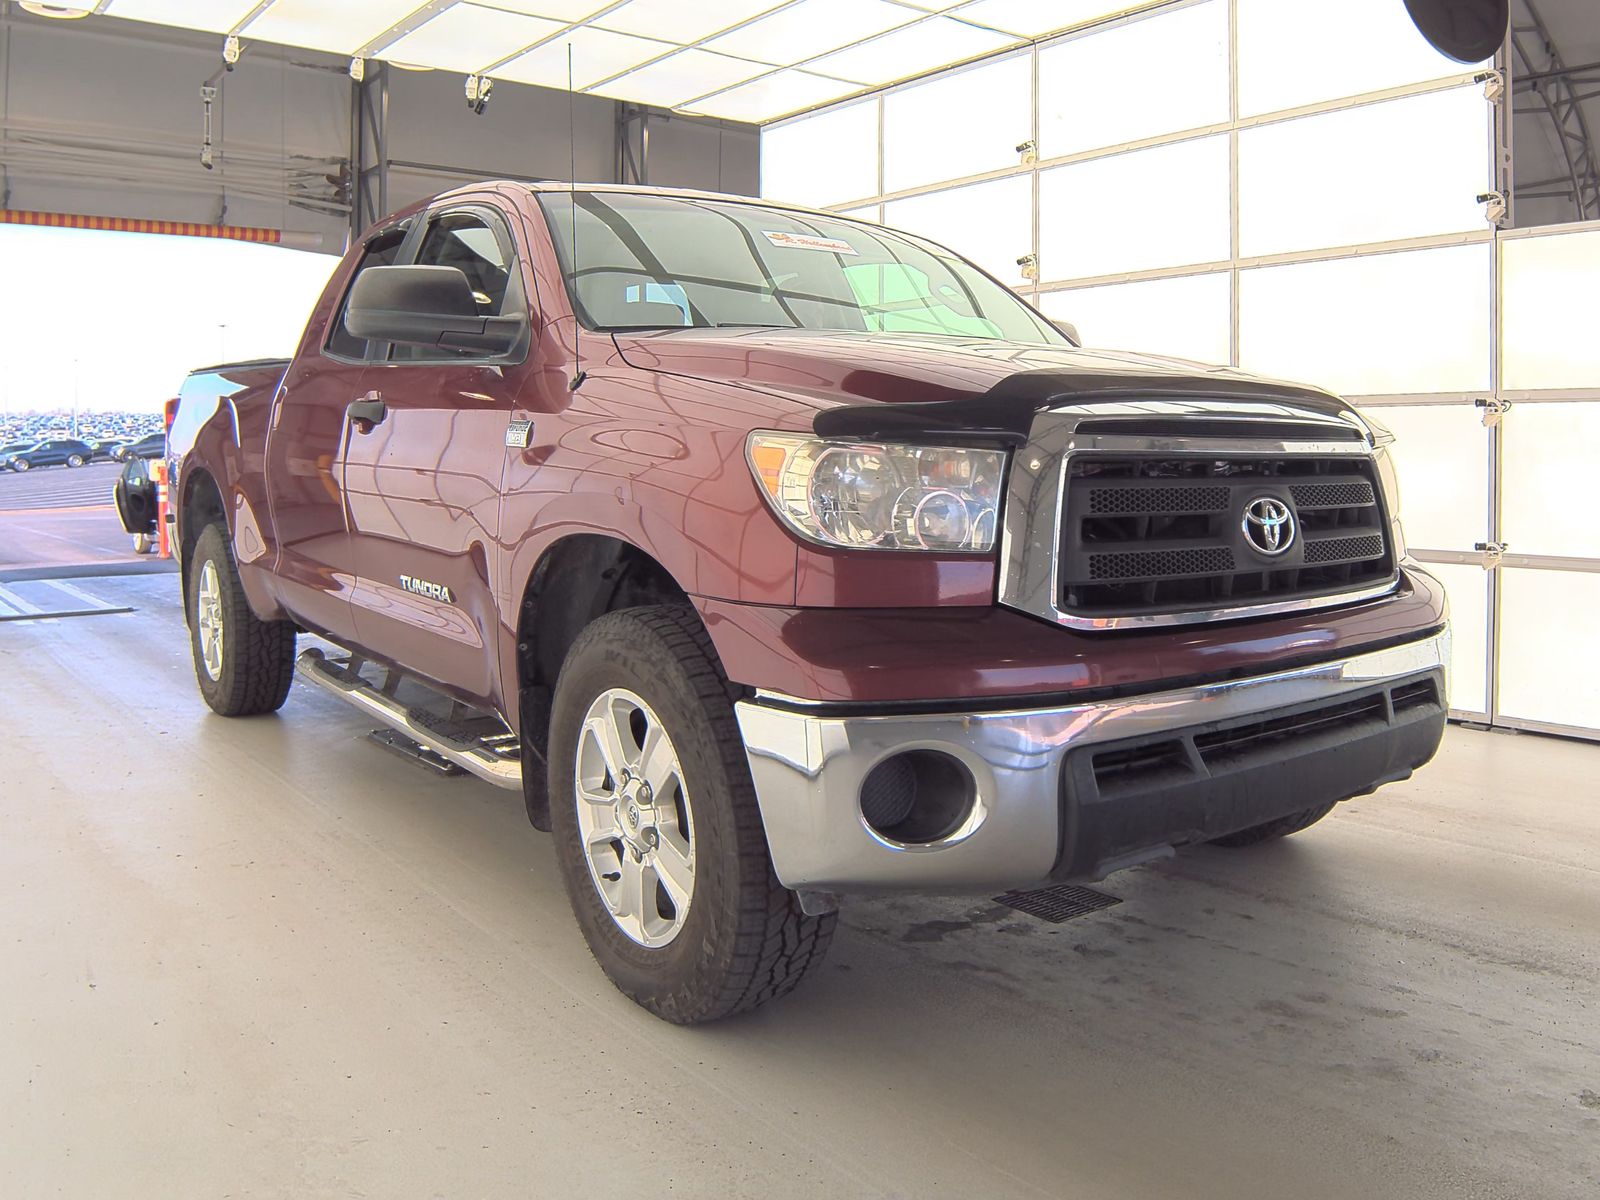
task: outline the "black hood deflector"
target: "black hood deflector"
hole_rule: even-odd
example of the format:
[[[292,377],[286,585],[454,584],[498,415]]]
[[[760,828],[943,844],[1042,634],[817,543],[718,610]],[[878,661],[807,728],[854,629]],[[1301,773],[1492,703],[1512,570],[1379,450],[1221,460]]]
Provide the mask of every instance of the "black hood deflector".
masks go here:
[[[1178,374],[1153,374],[1142,377],[1121,373],[1080,373],[1056,368],[1015,372],[982,394],[942,401],[853,405],[823,410],[815,416],[814,429],[819,437],[866,440],[989,442],[1017,445],[1026,441],[1037,413],[1062,404],[1110,403],[1156,400],[1285,403],[1329,417],[1340,417],[1350,412],[1350,407],[1326,392],[1276,381],[1231,377],[1225,380]],[[1175,421],[1185,424],[1202,418],[1179,415]],[[1349,436],[1361,436],[1354,425]]]

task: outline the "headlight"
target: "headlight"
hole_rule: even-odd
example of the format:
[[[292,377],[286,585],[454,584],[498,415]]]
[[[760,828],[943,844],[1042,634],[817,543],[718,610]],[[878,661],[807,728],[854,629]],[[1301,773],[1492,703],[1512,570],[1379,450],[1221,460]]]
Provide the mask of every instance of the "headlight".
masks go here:
[[[994,548],[1005,453],[993,450],[842,442],[760,431],[751,434],[747,446],[748,460],[764,495],[779,518],[804,538],[828,546],[863,549],[987,552]]]

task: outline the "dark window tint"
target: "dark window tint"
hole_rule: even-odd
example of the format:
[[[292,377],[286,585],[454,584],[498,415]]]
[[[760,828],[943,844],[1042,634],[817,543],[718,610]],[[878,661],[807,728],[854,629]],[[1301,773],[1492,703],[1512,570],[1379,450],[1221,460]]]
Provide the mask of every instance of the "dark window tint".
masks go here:
[[[463,211],[443,214],[431,219],[415,259],[416,265],[457,267],[466,277],[481,316],[515,315],[526,310],[523,290],[508,245],[509,239],[491,227],[484,215]],[[479,352],[418,345],[395,345],[391,357],[397,360],[442,360],[480,357]]]
[[[351,286],[361,272],[370,267],[393,265],[405,238],[405,229],[399,228],[379,235],[367,244],[356,272],[351,278]],[[347,288],[344,301],[336,318],[326,347],[330,352],[346,358],[359,359],[366,357],[368,352],[366,341],[351,334],[345,327],[345,314],[349,301],[350,289]]]

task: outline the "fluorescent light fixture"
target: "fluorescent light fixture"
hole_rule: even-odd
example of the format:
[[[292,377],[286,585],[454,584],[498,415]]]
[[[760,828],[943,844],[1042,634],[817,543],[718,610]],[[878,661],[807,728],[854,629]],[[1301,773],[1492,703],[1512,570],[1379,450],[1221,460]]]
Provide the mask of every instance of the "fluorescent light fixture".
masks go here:
[[[320,0],[277,0],[240,31],[245,37],[343,54],[352,54],[399,23],[416,10],[415,0],[340,0],[336,5]]]
[[[725,88],[770,71],[770,66],[691,48],[627,73],[593,91],[598,94],[642,104],[671,108],[720,88]]]
[[[19,6],[25,11],[35,15],[51,19],[72,20],[88,16],[92,6],[86,7],[38,2],[38,0],[19,0]]]
[[[396,58],[415,64],[470,73],[477,72],[522,48],[562,31],[565,27],[562,22],[507,12],[470,3],[458,3],[442,11],[420,27],[381,49],[378,55],[385,59]]]
[[[807,63],[807,67],[834,76],[856,80],[868,84],[882,84],[904,79],[1017,44],[1019,39],[1012,35],[980,28],[941,16],[934,16]]]
[[[256,0],[113,0],[106,10],[106,15],[215,33],[228,33],[256,7]]]
[[[577,27],[495,69],[496,78],[563,90],[568,86],[569,46],[571,51],[572,86],[580,90],[640,64],[668,53],[674,49],[671,44],[587,27]]]
[[[606,6],[606,0],[476,0],[487,6],[523,14],[572,22],[583,20]]]
[[[707,42],[706,48],[718,52],[779,65],[800,62],[866,39],[920,18],[916,11],[884,0],[805,0]]]
[[[595,19],[595,24],[608,29],[685,44],[697,42],[778,7],[785,0],[719,0],[715,3],[696,3],[692,0],[631,0],[620,7]]]
[[[951,15],[966,21],[1004,32],[1026,37],[1039,37],[1142,8],[1151,7],[1150,0],[1143,3],[1109,3],[1104,0],[975,0],[952,11]]]
[[[684,111],[746,122],[773,120],[860,91],[860,85],[795,69],[780,70],[751,82],[681,106]]]

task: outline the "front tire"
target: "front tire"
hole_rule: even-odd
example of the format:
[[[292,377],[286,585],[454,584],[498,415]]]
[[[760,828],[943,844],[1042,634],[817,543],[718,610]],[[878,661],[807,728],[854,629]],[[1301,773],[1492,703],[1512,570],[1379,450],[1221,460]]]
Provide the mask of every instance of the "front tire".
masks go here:
[[[836,924],[836,913],[811,918],[774,874],[727,683],[695,613],[675,605],[621,610],[599,618],[582,632],[567,657],[555,688],[549,742],[550,815],[563,880],[577,921],[598,963],[620,990],[655,1015],[678,1024],[701,1023],[755,1008],[792,990],[822,960]]]
[[[30,469],[31,465],[27,460],[23,459],[12,460],[11,466],[14,471],[20,472],[24,472]]]
[[[204,529],[197,540],[188,571],[189,591],[187,610],[196,677],[202,697],[215,712],[227,717],[255,715],[276,711],[285,702],[293,678],[296,629],[291,622],[259,620],[251,610],[241,584],[224,526],[214,523]]]
[[[1278,839],[1303,830],[1319,821],[1334,809],[1335,803],[1328,803],[1230,834],[1211,840],[1211,844],[1232,848],[1247,847]]]
[[[69,468],[77,468],[85,465],[85,459],[80,455],[74,454],[67,457],[66,464]]]

